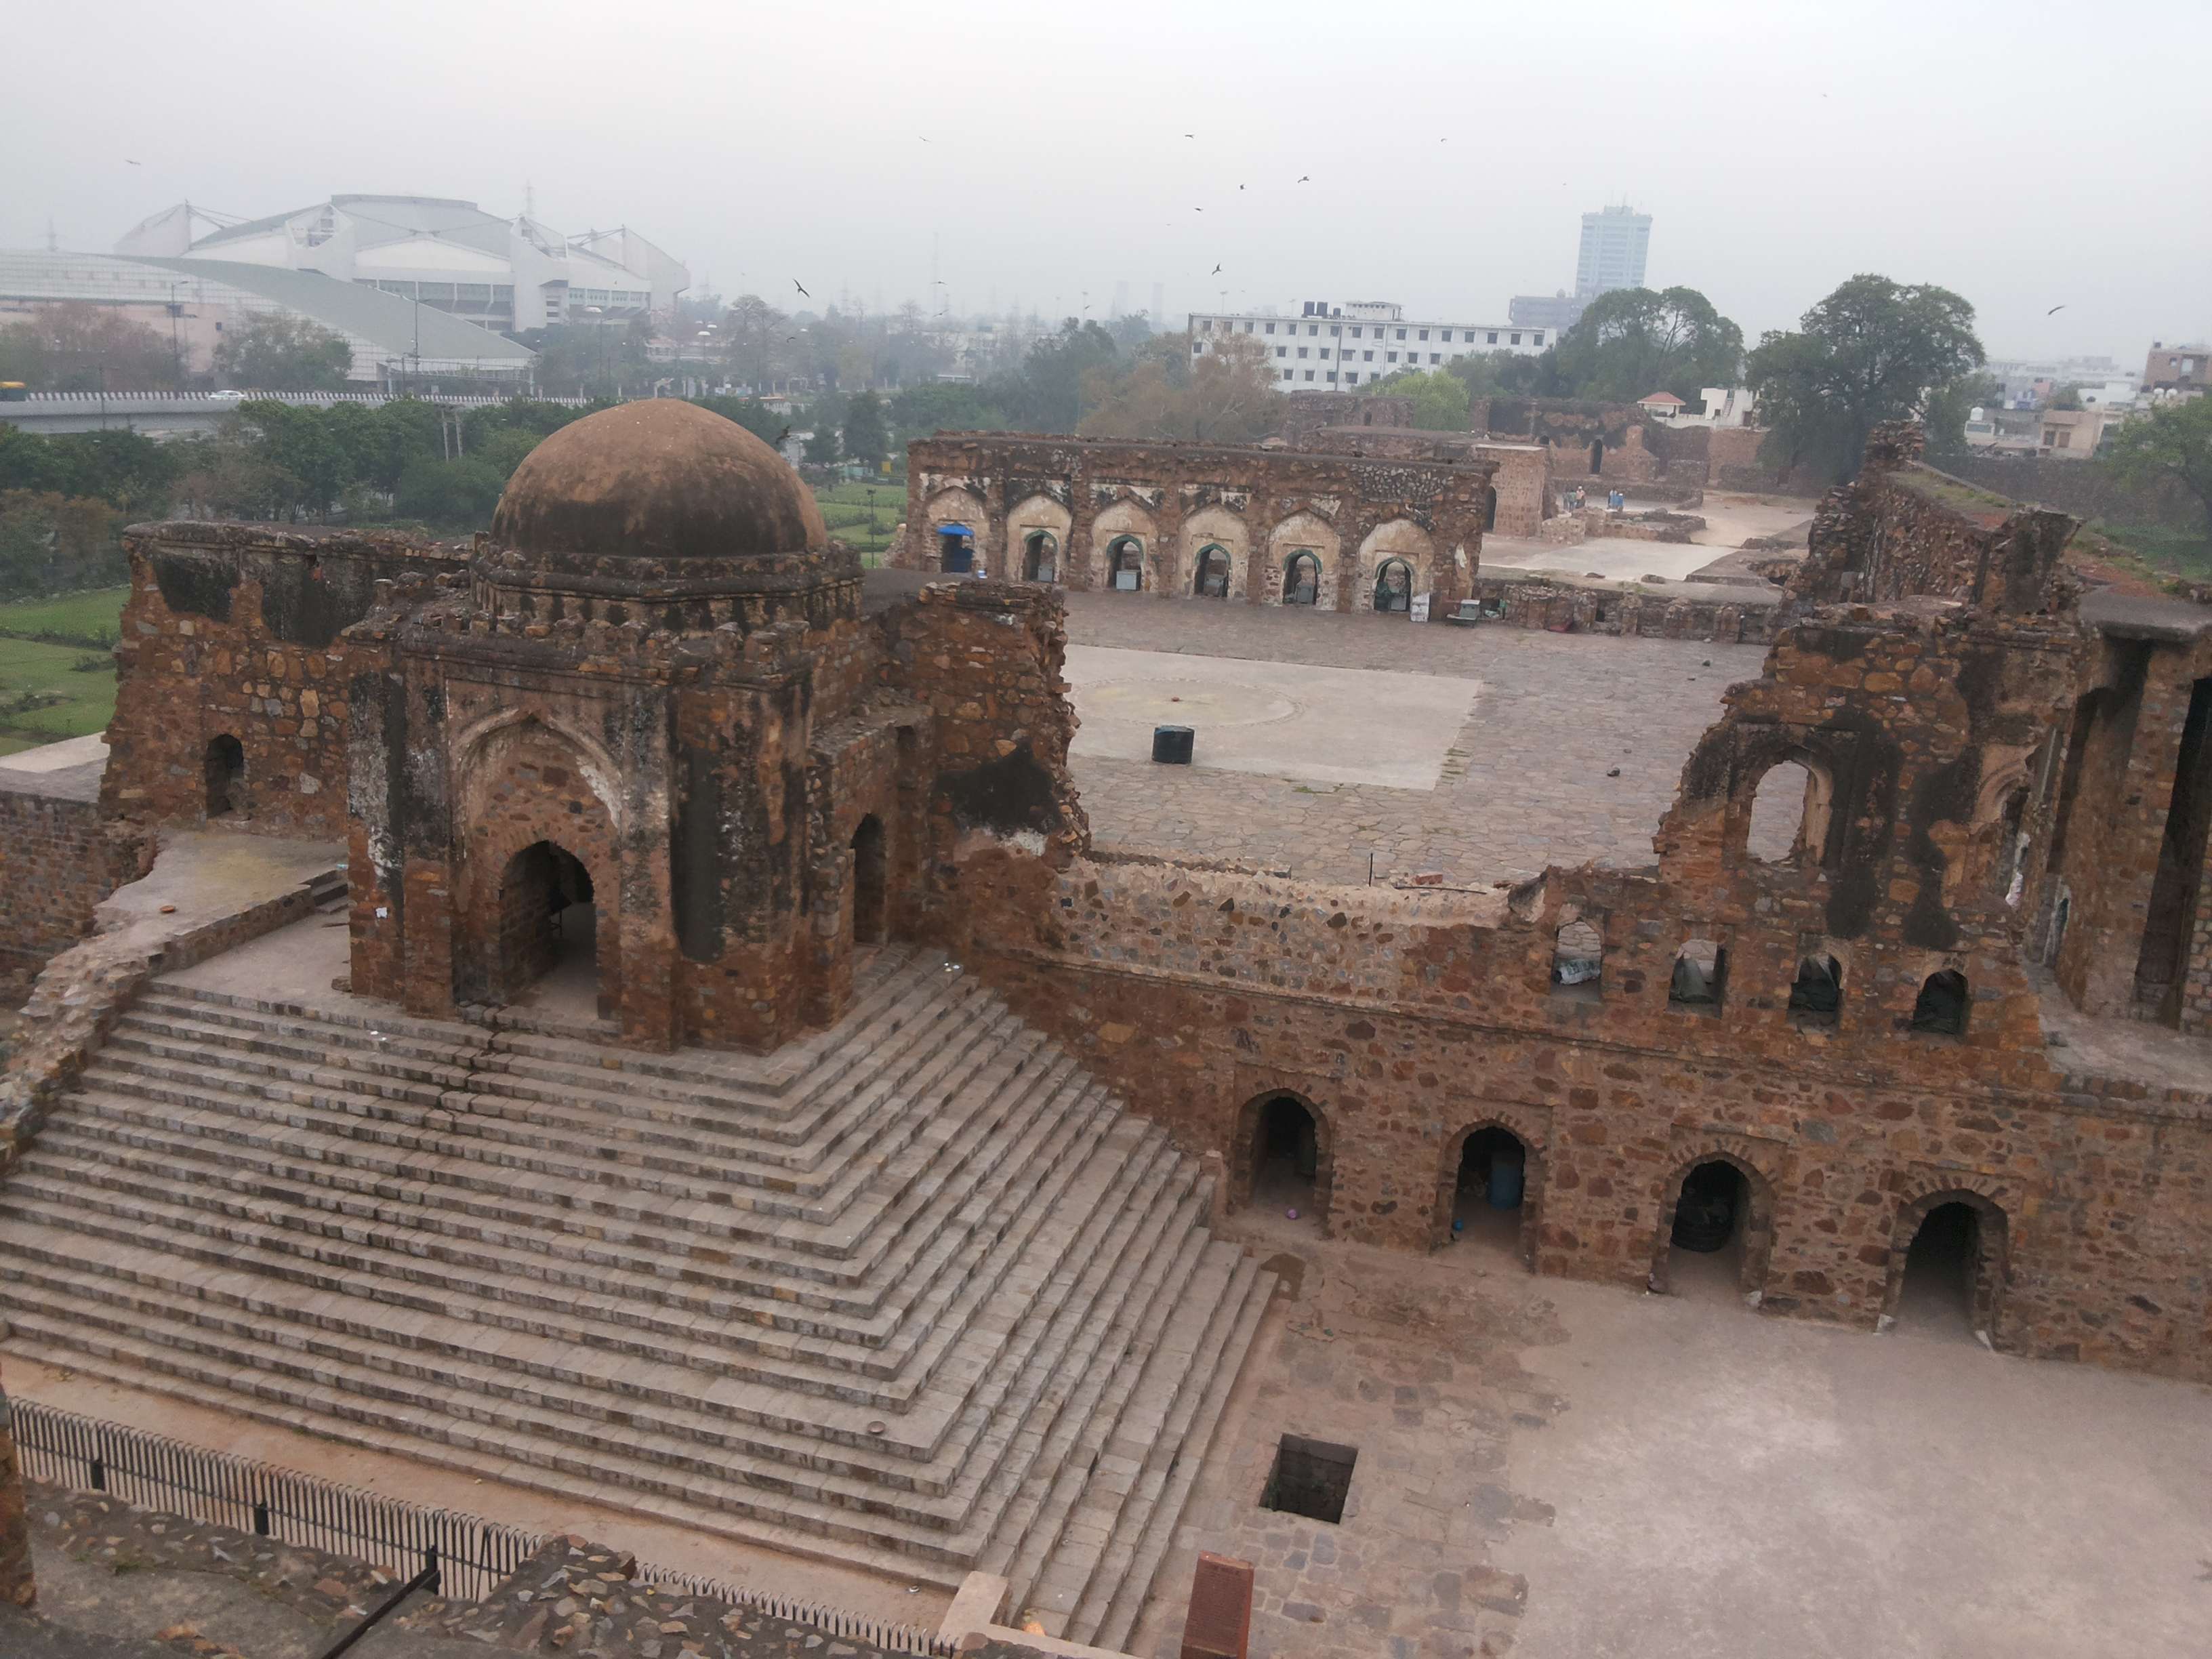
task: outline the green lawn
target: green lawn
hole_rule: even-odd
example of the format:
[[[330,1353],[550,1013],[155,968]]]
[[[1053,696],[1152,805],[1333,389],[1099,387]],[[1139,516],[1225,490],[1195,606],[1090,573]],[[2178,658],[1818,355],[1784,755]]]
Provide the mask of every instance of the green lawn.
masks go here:
[[[906,497],[904,480],[886,480],[872,483],[849,481],[814,488],[817,499],[830,533],[862,552],[864,565],[878,564],[903,514]],[[875,499],[872,514],[869,498],[872,492]]]
[[[0,635],[22,636],[44,633],[59,634],[88,641],[104,637],[112,641],[118,634],[121,612],[128,592],[127,587],[118,586],[74,594],[58,599],[27,600],[0,605]]]
[[[11,753],[46,743],[100,732],[110,722],[116,700],[117,681],[112,661],[89,672],[79,672],[75,665],[94,653],[77,647],[0,638],[0,752]],[[21,707],[27,694],[36,700],[36,707]]]

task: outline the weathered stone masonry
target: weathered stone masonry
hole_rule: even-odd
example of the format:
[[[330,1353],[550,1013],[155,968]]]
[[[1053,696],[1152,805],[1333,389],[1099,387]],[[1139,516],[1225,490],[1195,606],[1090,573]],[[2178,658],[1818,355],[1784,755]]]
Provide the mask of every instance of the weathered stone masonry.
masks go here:
[[[2061,799],[2072,700],[2109,645],[2094,604],[2081,617],[2050,526],[2025,513],[1988,525],[1919,512],[1945,485],[1898,453],[1831,502],[1812,567],[1868,580],[1917,561],[1906,592],[1883,605],[1800,605],[1759,678],[1732,690],[1728,714],[1692,754],[1646,871],[1557,870],[1509,896],[1331,890],[1160,864],[1082,860],[1047,878],[1005,849],[984,849],[962,866],[957,947],[1191,1146],[1218,1150],[1249,1182],[1254,1101],[1288,1091],[1316,1109],[1324,1158],[1316,1197],[1338,1236],[1414,1249],[1443,1241],[1461,1141],[1488,1123],[1516,1134],[1530,1151],[1528,1254],[1539,1270],[1664,1286],[1674,1201],[1690,1168],[1718,1158],[1744,1172],[1752,1203],[1743,1287],[1769,1310],[1870,1328],[1895,1304],[1906,1248],[1932,1206],[1957,1200],[1984,1216],[1989,1289],[1978,1316],[2006,1349],[2211,1376],[2212,1092],[2069,1070],[2045,1040],[2028,941],[2053,904],[2053,847],[2112,817],[2139,842],[2159,839],[2135,808]],[[1785,762],[1806,769],[1802,834],[1789,859],[1764,863],[1746,850],[1751,803],[1764,776]],[[1604,941],[1598,984],[1555,987],[1550,969],[1562,927],[1592,923]],[[1721,994],[1705,1006],[1672,997],[1677,952],[1695,939],[1726,951]],[[1834,961],[1842,988],[1832,1018],[1790,1005],[1801,962]],[[1967,997],[1956,1035],[1919,1019],[1924,988],[1956,973]],[[2209,617],[2180,605],[2164,625],[2202,642]],[[2138,890],[2157,878],[2142,864],[2114,875]],[[1828,538],[1876,524],[1854,554]],[[1974,571],[1983,604],[1951,594]]]
[[[117,887],[145,873],[154,857],[153,837],[128,826],[104,823],[98,811],[98,765],[60,774],[30,774],[0,769],[0,1007],[20,1005],[46,961],[91,931],[94,908]]]
[[[961,526],[973,532],[975,569],[989,576],[1110,589],[1119,568],[1137,569],[1142,592],[1284,604],[1287,582],[1309,574],[1319,609],[1370,611],[1387,562],[1402,562],[1414,593],[1431,593],[1437,617],[1465,595],[1480,562],[1482,527],[1490,515],[1494,463],[1487,460],[1388,460],[1249,447],[1138,443],[1016,434],[961,434],[910,444],[907,533],[895,561],[905,568],[940,569],[945,529]]]

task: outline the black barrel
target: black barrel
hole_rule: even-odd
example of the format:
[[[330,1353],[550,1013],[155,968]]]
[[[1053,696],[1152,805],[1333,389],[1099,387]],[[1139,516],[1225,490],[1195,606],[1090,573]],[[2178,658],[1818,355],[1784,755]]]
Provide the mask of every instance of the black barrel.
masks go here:
[[[1157,763],[1188,765],[1191,763],[1194,753],[1194,736],[1193,728],[1179,726],[1160,726],[1155,727],[1152,759]]]

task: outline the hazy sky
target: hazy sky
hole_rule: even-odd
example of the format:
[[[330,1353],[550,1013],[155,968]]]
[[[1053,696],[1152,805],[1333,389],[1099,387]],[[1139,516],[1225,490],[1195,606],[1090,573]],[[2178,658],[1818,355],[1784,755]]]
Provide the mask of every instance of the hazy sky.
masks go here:
[[[1993,355],[2095,352],[2138,362],[2149,341],[2212,333],[2212,0],[1794,0],[1376,3],[799,3],[232,0],[220,6],[12,0],[0,121],[0,247],[43,247],[50,216],[64,247],[104,250],[139,217],[182,198],[253,216],[349,191],[457,196],[511,214],[533,184],[539,217],[565,232],[628,222],[732,295],[751,288],[788,307],[796,276],[822,301],[845,291],[870,307],[928,296],[933,261],[954,306],[1107,314],[1119,280],[1138,309],[1164,282],[1170,310],[1388,297],[1438,317],[1502,321],[1509,295],[1571,288],[1580,213],[1623,198],[1655,215],[1648,283],[1699,287],[1755,341],[1859,270],[1956,288],[1975,305]]]

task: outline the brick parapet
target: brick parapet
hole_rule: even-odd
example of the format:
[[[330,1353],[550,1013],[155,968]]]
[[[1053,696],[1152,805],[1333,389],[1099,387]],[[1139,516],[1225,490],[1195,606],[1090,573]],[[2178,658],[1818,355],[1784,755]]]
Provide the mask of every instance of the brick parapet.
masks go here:
[[[45,963],[91,931],[95,907],[118,886],[138,878],[150,866],[155,848],[152,836],[133,826],[106,823],[100,819],[91,778],[45,787],[53,775],[0,773],[0,1007],[21,1004]]]

